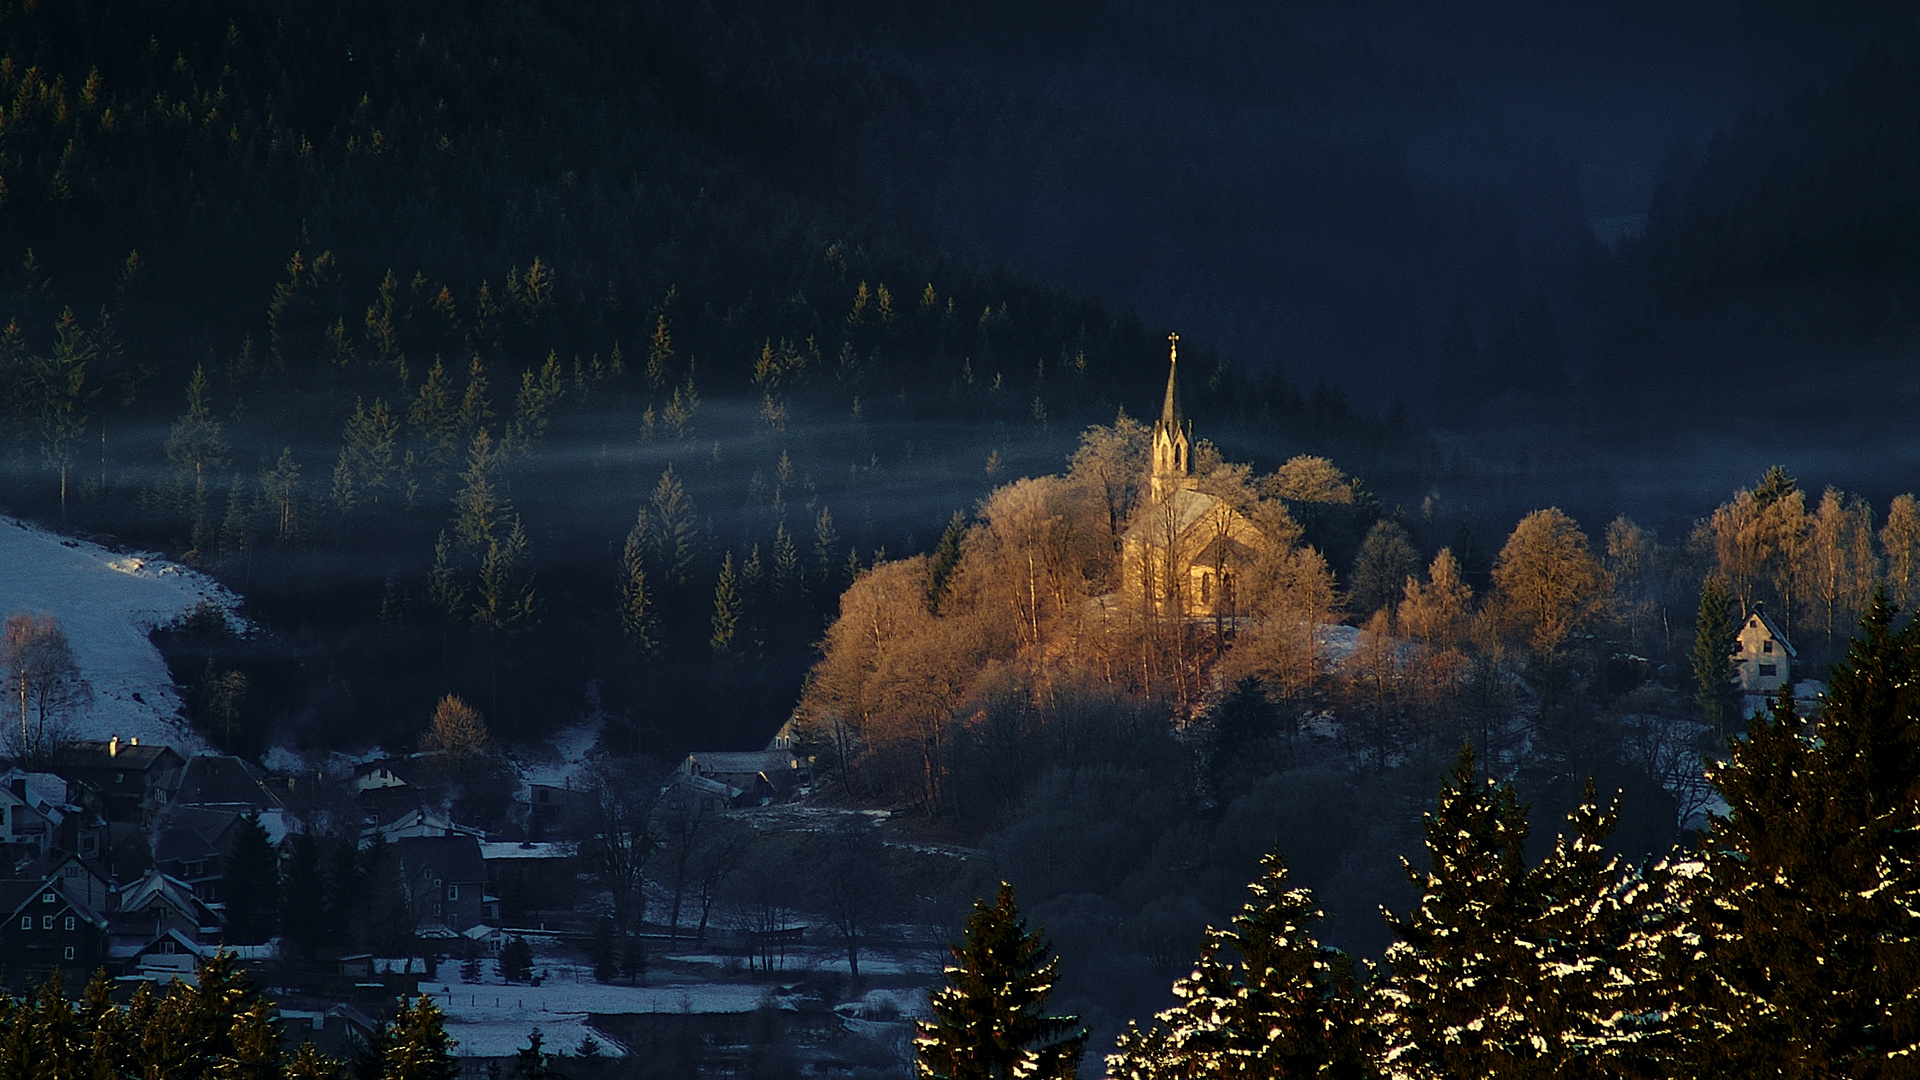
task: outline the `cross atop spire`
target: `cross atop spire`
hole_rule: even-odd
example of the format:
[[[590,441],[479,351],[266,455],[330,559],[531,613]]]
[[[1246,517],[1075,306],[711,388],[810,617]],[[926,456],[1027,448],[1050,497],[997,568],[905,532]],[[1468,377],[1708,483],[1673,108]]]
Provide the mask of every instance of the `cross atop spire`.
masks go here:
[[[1177,343],[1180,336],[1175,332],[1167,335],[1170,343],[1169,372],[1161,422],[1177,430],[1181,425],[1177,396]]]
[[[1161,417],[1152,429],[1152,471],[1150,475],[1150,493],[1155,502],[1168,498],[1173,492],[1190,485],[1189,472],[1190,439],[1180,414],[1177,390],[1177,333],[1169,333],[1169,374]]]

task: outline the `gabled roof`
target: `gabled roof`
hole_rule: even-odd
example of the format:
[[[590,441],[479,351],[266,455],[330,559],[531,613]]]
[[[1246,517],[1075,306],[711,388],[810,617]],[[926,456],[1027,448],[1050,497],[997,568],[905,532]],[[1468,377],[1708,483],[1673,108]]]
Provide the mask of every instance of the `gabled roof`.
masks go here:
[[[1125,535],[1126,540],[1163,545],[1167,542],[1169,524],[1166,515],[1170,506],[1173,517],[1171,534],[1176,538],[1182,536],[1221,502],[1217,497],[1183,487],[1176,491],[1163,503],[1148,507],[1140,513]]]
[[[70,908],[80,917],[99,928],[106,927],[106,917],[83,900],[73,897],[57,878],[38,883],[28,890],[16,896],[14,890],[10,889],[0,895],[14,902],[7,908],[9,920],[19,917],[22,912],[38,907],[50,908],[49,914],[63,907]],[[54,905],[43,905],[40,898],[47,893],[54,893],[57,899]],[[29,884],[9,882],[5,885]]]
[[[1797,659],[1797,651],[1785,634],[1766,612],[1763,604],[1756,604],[1749,614],[1746,626],[1750,627],[1757,620],[1771,637],[1782,645],[1790,659]]]
[[[282,800],[266,785],[263,772],[241,758],[224,755],[202,754],[186,762],[173,802],[178,805],[241,807],[265,810],[282,806]]]
[[[159,765],[163,767],[177,766],[182,760],[176,752],[164,745],[136,745],[126,742],[119,742],[115,751],[108,741],[85,740],[69,743],[54,755],[53,768],[57,771],[61,769],[111,769],[130,772],[144,771]]]
[[[183,862],[218,860],[221,856],[219,849],[196,829],[175,826],[158,829],[153,841],[153,858],[156,863]]]
[[[144,909],[156,901],[168,904],[199,923],[206,905],[194,894],[191,886],[175,877],[153,870],[121,892],[120,909],[131,912]]]
[[[392,850],[411,874],[424,867],[431,867],[445,880],[452,883],[485,882],[486,874],[479,841],[471,835],[457,835],[448,837],[409,837],[394,841]]]

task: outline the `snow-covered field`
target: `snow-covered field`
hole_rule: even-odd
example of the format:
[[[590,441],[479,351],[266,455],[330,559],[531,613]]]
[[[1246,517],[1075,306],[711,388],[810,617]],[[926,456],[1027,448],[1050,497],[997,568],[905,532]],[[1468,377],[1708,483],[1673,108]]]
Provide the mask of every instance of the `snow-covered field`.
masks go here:
[[[165,663],[147,636],[152,628],[184,616],[205,600],[231,613],[237,612],[239,598],[205,575],[147,554],[122,554],[9,518],[0,517],[0,615],[48,612],[57,618],[73,649],[78,666],[92,688],[94,700],[74,721],[75,737],[105,739],[113,735],[169,745],[186,754],[205,748],[205,742],[179,719],[180,701]]]
[[[740,1013],[754,1011],[769,999],[768,986],[732,983],[688,983],[658,979],[650,986],[607,985],[593,981],[590,972],[573,965],[536,963],[536,970],[547,968],[552,975],[539,986],[502,984],[497,979],[470,985],[460,981],[456,965],[444,965],[440,983],[423,983],[421,988],[445,1012],[447,1032],[458,1041],[454,1051],[461,1056],[494,1057],[510,1055],[526,1044],[529,1030],[540,1028],[548,1051],[574,1051],[584,1035],[591,1034],[608,1054],[621,1054],[623,1049],[588,1024],[589,1014],[658,1013]]]

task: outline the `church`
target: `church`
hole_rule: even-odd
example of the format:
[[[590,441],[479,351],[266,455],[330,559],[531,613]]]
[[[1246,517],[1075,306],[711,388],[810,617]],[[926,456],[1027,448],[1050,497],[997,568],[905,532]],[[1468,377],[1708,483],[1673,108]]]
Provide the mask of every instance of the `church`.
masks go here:
[[[1197,489],[1191,470],[1192,425],[1181,416],[1177,383],[1177,334],[1170,335],[1170,368],[1162,412],[1151,431],[1151,460],[1146,499],[1123,538],[1122,597],[1140,610],[1153,614],[1231,620],[1246,611],[1245,599],[1238,595],[1239,583],[1245,580],[1267,540],[1257,527],[1225,501]]]

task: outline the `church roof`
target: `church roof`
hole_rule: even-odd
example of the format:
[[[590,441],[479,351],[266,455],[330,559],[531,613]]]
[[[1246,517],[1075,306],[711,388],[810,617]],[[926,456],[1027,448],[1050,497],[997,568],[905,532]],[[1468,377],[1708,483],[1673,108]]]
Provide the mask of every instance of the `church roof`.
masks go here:
[[[1167,508],[1172,508],[1172,536],[1181,537],[1219,504],[1220,500],[1213,496],[1195,490],[1182,488],[1176,491],[1164,502],[1149,507],[1138,516],[1125,535],[1127,540],[1165,544],[1168,534]]]

